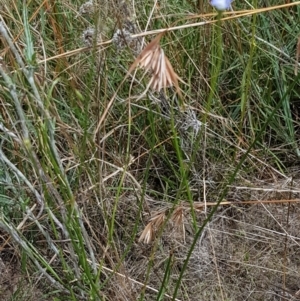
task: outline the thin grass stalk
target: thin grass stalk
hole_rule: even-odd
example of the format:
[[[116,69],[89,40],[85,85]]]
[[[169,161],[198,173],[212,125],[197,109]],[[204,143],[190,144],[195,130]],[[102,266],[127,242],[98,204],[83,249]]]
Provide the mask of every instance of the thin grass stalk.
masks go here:
[[[170,254],[167,260],[167,262],[164,275],[159,291],[157,295],[156,301],[161,301],[166,293],[167,289],[167,286],[169,282],[171,274],[172,265],[174,258],[173,259],[173,254]]]
[[[98,278],[94,276],[97,275],[97,268],[94,266],[96,265],[95,258],[89,259],[85,251],[85,240],[86,236],[82,234],[81,226],[82,220],[80,223],[80,218],[78,215],[77,220],[78,220],[76,224],[74,222],[72,225],[74,228],[75,236],[72,235],[72,243],[76,238],[79,242],[73,244],[74,247],[77,252],[76,253],[78,257],[79,265],[80,266],[82,271],[81,274],[82,279],[81,280],[84,285],[85,280],[89,280],[87,281],[89,288],[89,296],[91,292],[95,295],[96,294],[100,299],[99,291],[97,286],[95,282],[95,277],[96,279]],[[91,270],[91,265],[92,267],[92,273]],[[91,249],[91,246],[88,247]],[[88,279],[83,279],[86,278]]]
[[[212,62],[210,90],[206,104],[205,108],[207,112],[211,112],[211,106],[217,103],[212,100],[215,98],[219,98],[218,95],[218,78],[220,74],[222,63],[223,42],[222,41],[222,31],[221,26],[222,12],[218,12],[216,25],[214,26],[216,34],[216,42],[212,47],[213,51],[211,55],[212,59]],[[206,123],[207,114],[205,114],[204,117],[204,122],[202,123]]]
[[[97,275],[97,270],[95,254],[94,253],[92,243],[88,234],[85,228],[82,220],[82,216],[80,215],[78,218],[79,226],[80,224],[81,233],[84,239],[84,241],[86,244],[90,255],[91,265],[93,269],[94,275]],[[80,212],[79,208],[77,208],[77,211]],[[77,204],[74,205],[77,207]]]
[[[175,127],[174,118],[174,112],[173,112],[171,120],[171,127],[173,134],[174,139],[173,140],[174,146],[176,153],[179,165],[180,176],[181,178],[180,186],[178,190],[177,197],[178,201],[180,198],[180,194],[184,188],[186,191],[187,198],[191,206],[191,211],[193,226],[194,230],[197,231],[197,225],[195,212],[192,203],[193,203],[193,199],[188,179],[188,175],[189,169],[186,167],[189,167],[189,163],[187,166],[183,161],[183,158],[181,149],[180,148],[177,136],[177,132]]]
[[[108,222],[109,228],[109,234],[108,238],[109,244],[113,244],[113,240],[115,221],[116,223],[115,218],[117,210],[117,208],[120,198],[125,177],[126,172],[124,167],[124,170],[121,176],[121,178],[119,184],[117,188],[117,192],[115,198],[111,219],[109,223]]]
[[[284,100],[282,104],[283,113],[283,117],[285,124],[288,134],[287,132],[288,138],[287,136],[288,143],[290,143],[293,147],[298,157],[300,157],[300,152],[297,141],[295,135],[294,123],[291,110],[291,105],[290,97],[288,97]],[[285,93],[289,84],[284,70],[278,66],[277,62],[276,62],[274,67],[276,74],[276,80],[280,95],[281,96]]]
[[[256,48],[255,40],[255,36],[257,24],[256,25],[257,15],[254,15],[252,21],[251,29],[250,51],[249,58],[247,58],[247,63],[245,71],[244,70],[241,86],[241,102],[240,106],[241,114],[239,128],[240,133],[243,133],[243,128],[245,120],[246,113],[251,114],[250,105],[250,99],[251,95],[250,90],[251,85],[252,75],[253,60]],[[255,1],[254,6],[257,6],[257,1]],[[251,116],[249,116],[249,122],[251,122]],[[250,128],[253,129],[253,127]]]

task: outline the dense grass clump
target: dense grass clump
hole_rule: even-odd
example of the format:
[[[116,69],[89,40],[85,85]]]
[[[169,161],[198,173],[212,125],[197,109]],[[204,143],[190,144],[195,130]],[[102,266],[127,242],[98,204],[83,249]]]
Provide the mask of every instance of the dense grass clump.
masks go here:
[[[0,281],[0,294],[3,300],[256,300],[295,300],[300,297],[299,274],[299,209],[300,179],[299,118],[300,83],[298,70],[300,53],[299,1],[280,5],[275,1],[234,1],[227,11],[218,11],[207,1],[146,1],[96,0],[87,2],[58,0],[54,1],[4,1],[0,6],[0,99],[1,103],[0,118],[1,141],[0,153],[0,274],[4,275]]]

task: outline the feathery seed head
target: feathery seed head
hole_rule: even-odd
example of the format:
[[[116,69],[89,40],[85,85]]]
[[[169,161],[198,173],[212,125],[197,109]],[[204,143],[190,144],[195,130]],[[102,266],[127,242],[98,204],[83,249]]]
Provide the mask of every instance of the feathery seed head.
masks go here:
[[[159,44],[161,38],[164,33],[160,33],[154,40],[150,42],[138,56],[135,61],[129,69],[130,74],[138,65],[148,71],[152,76],[150,80],[150,87],[155,91],[160,91],[174,85],[178,94],[182,97],[178,82],[178,80],[181,80],[179,76],[175,72],[170,62],[164,53]]]

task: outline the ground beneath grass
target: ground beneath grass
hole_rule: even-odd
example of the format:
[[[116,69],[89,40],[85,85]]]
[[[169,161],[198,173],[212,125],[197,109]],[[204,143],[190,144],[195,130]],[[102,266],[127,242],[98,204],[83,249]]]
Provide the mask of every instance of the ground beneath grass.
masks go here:
[[[300,300],[300,217],[300,188],[299,181],[293,180],[293,182],[285,180],[254,185],[250,188],[236,185],[228,192],[228,203],[221,205],[197,242],[184,276],[177,300],[251,300],[255,301],[292,300]],[[145,300],[155,300],[165,275],[167,261],[171,262],[170,278],[165,290],[165,301],[173,291],[194,237],[188,203],[182,203],[180,209],[177,209],[177,220],[171,218],[164,229],[160,238],[146,243],[137,239],[128,253],[120,269],[120,274],[113,276],[108,284],[109,300],[136,300],[142,291],[145,290]],[[46,296],[50,289],[44,287],[45,281],[37,276],[33,279],[22,272],[20,259],[17,251],[8,243],[4,243],[9,237],[2,233],[2,249],[0,255],[0,291],[3,301],[13,300],[46,301],[55,299]],[[126,215],[127,222],[123,220],[124,209],[134,217],[138,209],[134,203],[134,198],[127,195],[120,200],[116,218],[123,226],[115,230],[120,233],[119,247],[125,251],[127,236],[124,226],[130,229],[130,215]],[[150,220],[150,213],[156,217],[167,212],[166,207],[150,198],[146,200],[149,207],[149,216],[145,216],[144,228]],[[202,224],[206,216],[203,207],[195,203],[198,227]],[[150,259],[152,259],[152,271],[147,275]],[[241,202],[250,200],[254,203],[241,204]],[[141,225],[139,235],[144,230]],[[179,223],[179,211],[182,215]],[[211,209],[208,205],[207,212]],[[145,288],[142,283],[147,283]]]

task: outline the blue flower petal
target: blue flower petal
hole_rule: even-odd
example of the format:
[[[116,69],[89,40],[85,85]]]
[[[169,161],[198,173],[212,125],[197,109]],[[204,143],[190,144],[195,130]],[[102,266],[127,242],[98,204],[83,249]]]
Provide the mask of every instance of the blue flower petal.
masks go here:
[[[211,0],[210,4],[218,10],[225,10],[230,8],[232,0]]]

